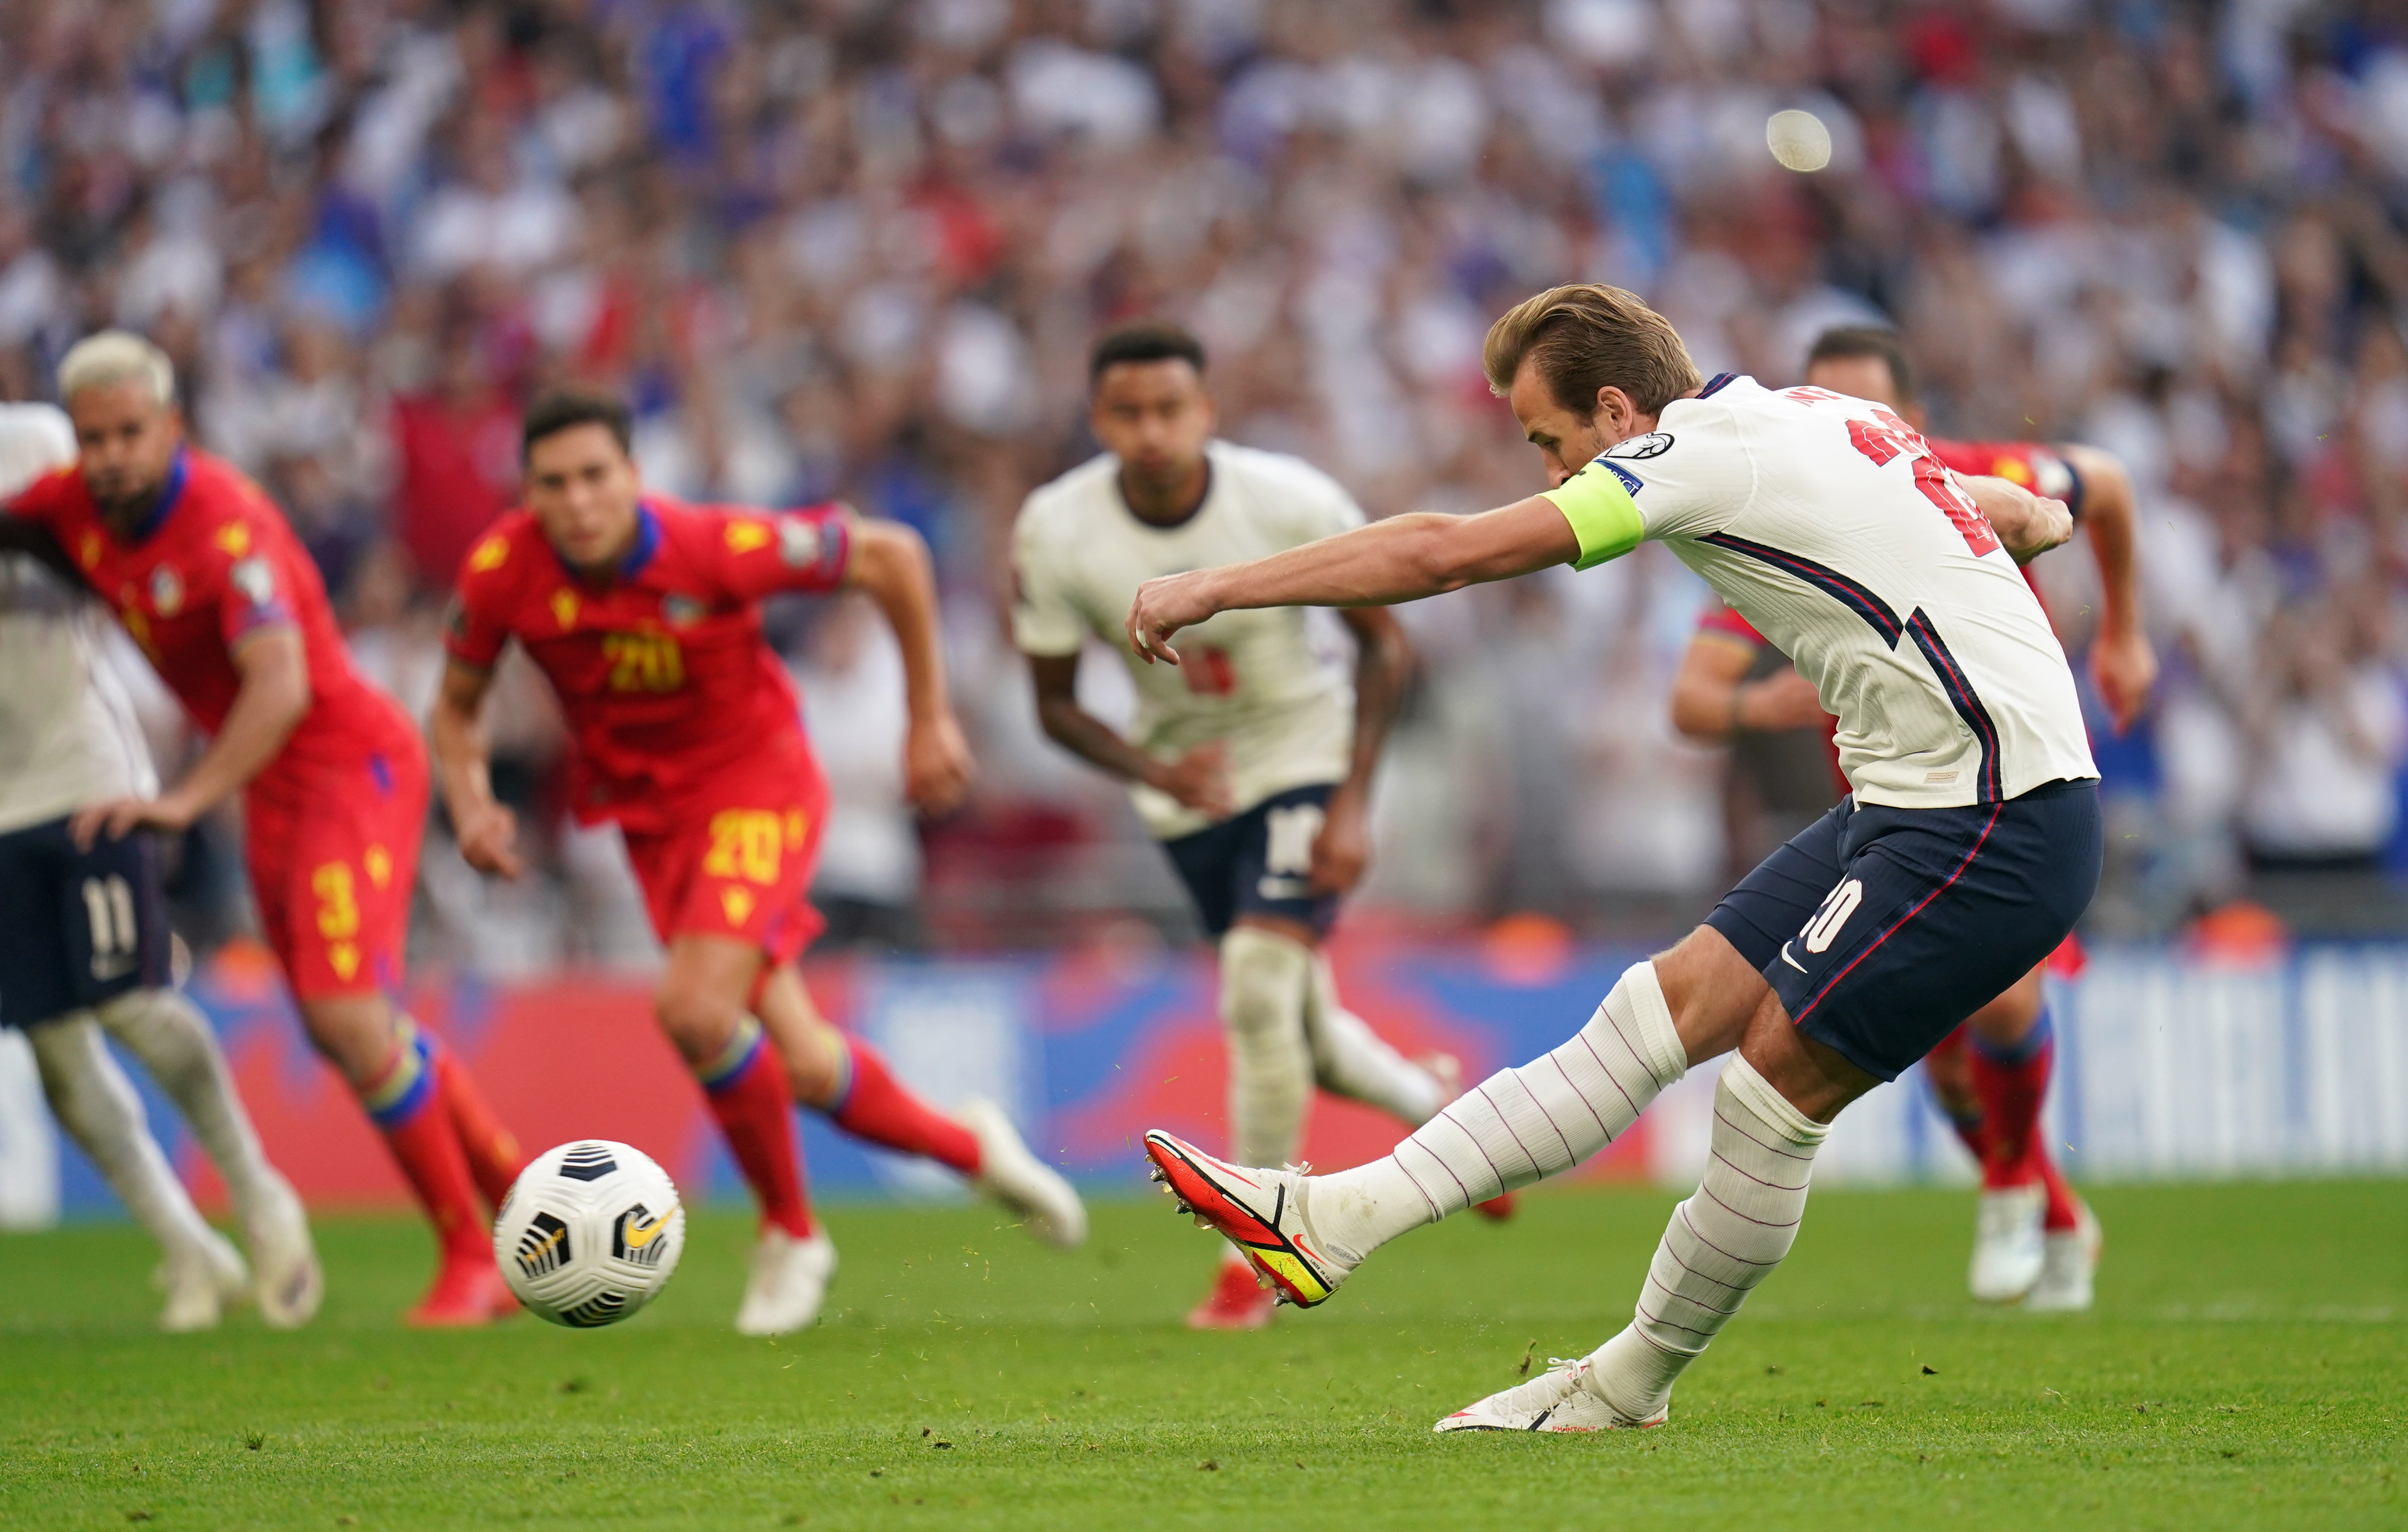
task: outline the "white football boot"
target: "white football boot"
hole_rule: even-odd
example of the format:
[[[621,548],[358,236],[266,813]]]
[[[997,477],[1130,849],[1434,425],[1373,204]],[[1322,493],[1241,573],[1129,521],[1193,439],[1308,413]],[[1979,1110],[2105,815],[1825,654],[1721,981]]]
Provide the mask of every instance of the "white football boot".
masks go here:
[[[735,1324],[738,1334],[748,1336],[776,1336],[801,1330],[814,1324],[837,1266],[837,1252],[824,1227],[815,1226],[810,1237],[798,1240],[775,1226],[763,1230],[752,1257],[750,1277]]]
[[[2104,1237],[2098,1221],[2086,1205],[2077,1203],[2078,1222],[2073,1230],[2046,1233],[2043,1238],[2042,1272],[2025,1298],[2025,1307],[2031,1311],[2065,1312],[2088,1310],[2094,1302],[2094,1278]]]
[[[2044,1256],[2042,1226],[2045,1203],[2045,1190],[2037,1184],[1980,1194],[1976,1240],[1969,1273],[1969,1288],[1975,1300],[1990,1303],[2012,1303],[2025,1296],[2040,1278]]]
[[[1341,1256],[1314,1234],[1310,1218],[1311,1179],[1307,1169],[1277,1170],[1240,1167],[1219,1160],[1172,1136],[1155,1129],[1145,1136],[1146,1153],[1154,1165],[1154,1179],[1167,1186],[1182,1211],[1223,1235],[1271,1282],[1277,1300],[1306,1309],[1323,1302],[1353,1273],[1358,1260]]]
[[[1664,1425],[1669,1416],[1669,1404],[1645,1420],[1635,1420],[1621,1414],[1590,1387],[1591,1361],[1586,1356],[1576,1360],[1550,1359],[1549,1370],[1528,1382],[1485,1397],[1437,1422],[1432,1428],[1439,1433],[1470,1430],[1586,1433],[1605,1430],[1651,1428]]]
[[[224,1309],[250,1296],[251,1272],[232,1243],[211,1229],[201,1242],[168,1255],[153,1280],[167,1292],[166,1301],[158,1319],[159,1328],[169,1333],[186,1333],[214,1328],[222,1319]]]
[[[1082,1244],[1087,1233],[1087,1216],[1081,1199],[1064,1177],[1036,1158],[1002,1110],[988,1100],[974,1098],[963,1104],[956,1115],[972,1132],[980,1146],[980,1170],[973,1182],[978,1191],[1022,1216],[1032,1235],[1060,1249],[1074,1249]]]
[[[283,1177],[269,1169],[260,1192],[243,1210],[240,1222],[255,1276],[252,1292],[263,1320],[271,1328],[293,1329],[309,1323],[323,1298],[324,1281],[303,1204]]]

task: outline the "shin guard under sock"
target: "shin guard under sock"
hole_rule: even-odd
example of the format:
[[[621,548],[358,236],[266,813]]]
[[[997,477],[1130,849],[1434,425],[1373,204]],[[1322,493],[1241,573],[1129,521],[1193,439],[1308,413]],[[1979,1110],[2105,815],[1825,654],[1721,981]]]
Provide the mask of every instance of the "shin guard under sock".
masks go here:
[[[734,1038],[717,1059],[694,1070],[738,1168],[757,1198],[764,1227],[775,1226],[797,1240],[810,1238],[814,1226],[805,1194],[791,1087],[781,1060],[753,1017],[742,1016]]]
[[[434,1226],[445,1261],[491,1262],[491,1238],[466,1156],[442,1102],[439,1081],[426,1040],[404,1023],[393,1061],[373,1084],[359,1092],[360,1099]]]

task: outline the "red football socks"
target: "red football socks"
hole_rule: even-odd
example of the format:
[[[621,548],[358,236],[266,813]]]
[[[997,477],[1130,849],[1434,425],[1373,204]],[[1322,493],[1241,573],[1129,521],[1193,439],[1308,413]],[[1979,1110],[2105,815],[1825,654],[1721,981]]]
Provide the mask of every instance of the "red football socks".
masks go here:
[[[486,1102],[466,1067],[449,1048],[437,1048],[433,1054],[438,1090],[472,1175],[488,1206],[498,1210],[526,1162],[517,1140]]]
[[[781,1059],[757,1024],[747,1016],[729,1050],[711,1065],[696,1071],[709,1105],[735,1161],[759,1202],[764,1227],[776,1226],[796,1239],[809,1238],[814,1227],[805,1194],[791,1089]]]
[[[2044,1009],[2031,1032],[2019,1043],[2005,1049],[1971,1038],[1967,1052],[1972,1087],[1982,1106],[1983,1186],[1992,1191],[2042,1183],[2047,1195],[2043,1228],[2054,1231],[2075,1227],[2078,1205],[2049,1153],[2040,1121],[2053,1063],[2054,1042],[2050,1018]]]
[[[830,1105],[822,1109],[837,1124],[850,1134],[883,1147],[931,1158],[966,1176],[976,1175],[982,1159],[976,1138],[968,1127],[932,1109],[895,1079],[877,1052],[855,1036],[842,1035],[848,1074]]]
[[[1977,1165],[1986,1164],[1986,1137],[1984,1130],[1984,1120],[1979,1105],[1960,1102],[1933,1086],[1930,1092],[1933,1101]],[[1942,1058],[1960,1059],[1967,1052],[1967,1028],[1961,1024],[1930,1051],[1927,1060],[1927,1068]]]
[[[480,1208],[467,1160],[443,1101],[438,1074],[424,1038],[411,1035],[402,1041],[385,1073],[359,1095],[435,1228],[445,1263],[465,1262],[490,1265],[493,1259],[488,1224]]]

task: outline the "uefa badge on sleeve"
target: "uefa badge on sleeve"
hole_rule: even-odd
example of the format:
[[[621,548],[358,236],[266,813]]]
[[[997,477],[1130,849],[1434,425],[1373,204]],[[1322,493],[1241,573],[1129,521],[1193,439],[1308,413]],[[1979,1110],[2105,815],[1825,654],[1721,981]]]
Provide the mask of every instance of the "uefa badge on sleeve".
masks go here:
[[[824,529],[821,523],[785,517],[779,523],[779,544],[781,562],[789,567],[796,569],[807,568],[821,561],[825,544]]]

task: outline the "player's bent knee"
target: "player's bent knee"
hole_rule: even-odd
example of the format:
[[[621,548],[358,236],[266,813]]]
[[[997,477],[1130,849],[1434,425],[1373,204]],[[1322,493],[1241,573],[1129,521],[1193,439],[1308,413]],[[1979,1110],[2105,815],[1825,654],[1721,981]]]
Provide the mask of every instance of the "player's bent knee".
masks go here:
[[[1222,940],[1219,964],[1223,1018],[1234,1036],[1244,1041],[1268,1037],[1283,1041],[1291,1036],[1301,1040],[1304,994],[1312,980],[1312,951],[1291,938],[1242,924],[1229,931]]]
[[[1808,1036],[1792,1023],[1778,995],[1768,991],[1748,1026],[1739,1052],[1766,1082],[1800,1112],[1818,1123],[1828,1123],[1848,1104],[1883,1081],[1855,1064],[1830,1046]]]
[[[1651,959],[1651,966],[1691,1067],[1739,1048],[1759,1006],[1770,994],[1770,986],[1723,934],[1709,925],[1700,925],[1675,946]]]
[[[2044,967],[2035,967],[1967,1020],[1968,1029],[1986,1042],[2009,1047],[2021,1042],[2037,1024],[2044,1003]]]
[[[712,1060],[726,1049],[741,1022],[741,1004],[700,986],[666,985],[655,996],[655,1020],[665,1035],[689,1064]]]
[[[396,1038],[393,1008],[381,994],[302,997],[297,1003],[306,1033],[315,1050],[357,1087],[380,1078],[391,1064]]]

